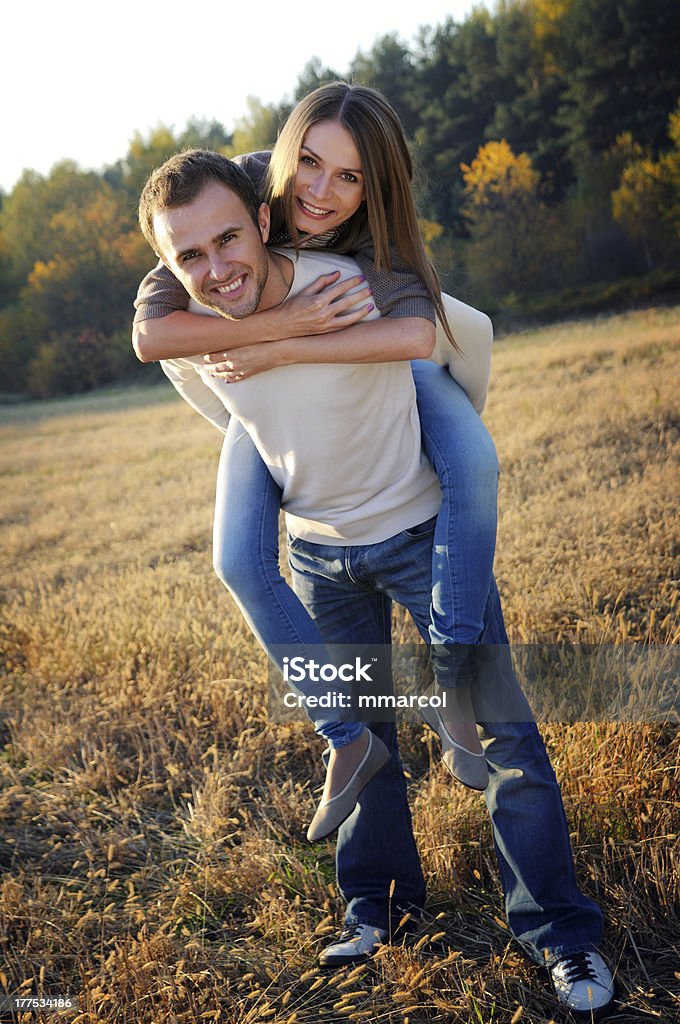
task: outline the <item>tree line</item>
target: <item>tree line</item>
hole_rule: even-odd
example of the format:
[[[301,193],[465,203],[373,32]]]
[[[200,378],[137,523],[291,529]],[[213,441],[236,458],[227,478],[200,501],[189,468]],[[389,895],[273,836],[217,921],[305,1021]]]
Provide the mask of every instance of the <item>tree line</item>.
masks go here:
[[[27,169],[9,195],[0,196],[0,345],[4,379],[0,391],[39,397],[81,391],[149,372],[137,365],[130,348],[130,323],[137,284],[154,259],[136,224],[137,199],[148,174],[172,153],[189,145],[215,149],[229,156],[271,146],[296,100],[318,85],[338,77],[380,88],[397,109],[413,147],[423,235],[447,289],[497,316],[551,317],[680,290],[680,4],[675,0],[500,0],[493,10],[477,7],[464,19],[422,29],[410,45],[387,33],[343,70],[326,67],[315,57],[302,71],[293,97],[269,106],[251,97],[246,114],[229,131],[220,122],[192,121],[178,134],[161,125],[145,137],[136,133],[124,158],[98,172],[83,170],[70,160],[60,162],[46,177]]]

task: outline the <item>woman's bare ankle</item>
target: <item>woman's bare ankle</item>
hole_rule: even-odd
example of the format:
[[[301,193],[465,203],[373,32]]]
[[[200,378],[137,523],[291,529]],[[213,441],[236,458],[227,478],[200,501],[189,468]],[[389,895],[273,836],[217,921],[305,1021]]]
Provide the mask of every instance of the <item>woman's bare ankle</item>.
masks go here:
[[[331,749],[326,776],[326,780],[322,802],[326,802],[343,789],[353,774],[367,750],[369,738],[367,729],[363,729],[362,733],[356,739],[341,747]]]
[[[440,716],[449,734],[455,743],[463,747],[471,753],[482,754],[482,748],[477,731],[470,690],[468,687],[446,688],[439,687],[443,702],[440,711]]]

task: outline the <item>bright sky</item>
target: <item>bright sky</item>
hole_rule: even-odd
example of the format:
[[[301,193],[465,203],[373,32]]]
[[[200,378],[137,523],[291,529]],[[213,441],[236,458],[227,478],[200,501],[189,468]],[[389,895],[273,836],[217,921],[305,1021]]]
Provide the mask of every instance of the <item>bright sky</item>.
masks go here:
[[[474,6],[490,6],[473,0],[421,0],[408,4],[393,0],[331,0],[293,5],[263,0],[218,3],[171,0],[110,0],[106,5],[83,0],[33,0],[15,0],[11,13],[6,13],[2,57],[4,93],[0,111],[0,188],[9,193],[25,167],[46,174],[59,159],[72,158],[84,168],[99,169],[125,156],[136,130],[145,135],[161,122],[180,132],[191,117],[219,120],[229,131],[246,111],[249,94],[267,104],[291,97],[299,75],[313,55],[342,75],[359,49],[366,53],[378,37],[394,31],[406,45],[413,42],[420,26],[442,24],[449,16],[460,23]]]

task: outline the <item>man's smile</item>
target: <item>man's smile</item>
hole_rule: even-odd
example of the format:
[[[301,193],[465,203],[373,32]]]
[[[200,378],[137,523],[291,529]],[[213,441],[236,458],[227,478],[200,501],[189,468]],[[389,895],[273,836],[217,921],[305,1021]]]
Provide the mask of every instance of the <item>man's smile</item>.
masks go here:
[[[239,290],[245,282],[246,275],[242,273],[239,277],[227,284],[214,287],[212,290],[222,295],[230,294]]]

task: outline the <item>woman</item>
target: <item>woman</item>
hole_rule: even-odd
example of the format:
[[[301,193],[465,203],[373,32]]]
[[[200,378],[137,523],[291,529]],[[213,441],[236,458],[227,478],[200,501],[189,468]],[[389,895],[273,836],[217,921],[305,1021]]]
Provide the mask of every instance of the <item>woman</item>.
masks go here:
[[[447,711],[432,721],[443,741],[447,766],[458,779],[475,788],[485,788],[487,770],[475,728],[469,688],[474,678],[474,645],[479,643],[494,553],[497,467],[492,441],[465,394],[440,366],[422,361],[432,348],[436,313],[454,353],[454,343],[437,277],[422,246],[411,188],[412,164],[403,131],[394,111],[379,92],[335,82],[310,94],[294,109],[271,154],[251,154],[240,161],[272,211],[272,242],[280,246],[320,246],[355,257],[382,313],[382,319],[361,324],[370,304],[346,313],[368,290],[352,294],[343,286],[312,288],[278,308],[235,322],[195,316],[187,312],[188,297],[171,273],[161,266],[145,279],[139,292],[137,348],[146,359],[188,356],[211,351],[215,372],[237,381],[285,362],[378,362],[412,358],[425,450],[439,476],[444,496],[434,535],[432,620],[430,630],[436,679],[447,691]],[[280,642],[280,634],[272,630],[272,606],[286,623],[289,643],[321,643],[310,620],[278,573],[277,530],[280,492],[247,442],[234,434],[226,440],[221,462],[215,525],[215,566],[265,647]],[[256,537],[251,522],[239,513],[238,495],[256,493],[267,513]],[[331,731],[321,729],[335,752],[351,742],[344,736],[335,748]]]

